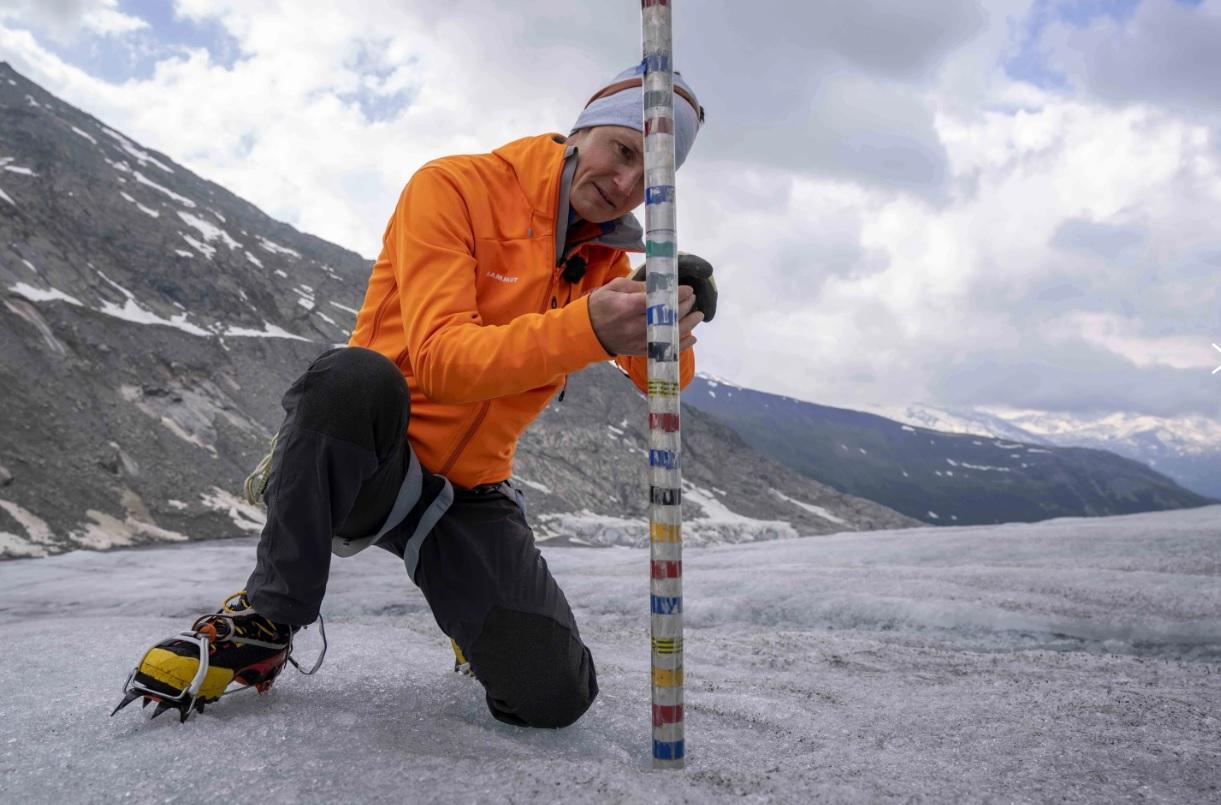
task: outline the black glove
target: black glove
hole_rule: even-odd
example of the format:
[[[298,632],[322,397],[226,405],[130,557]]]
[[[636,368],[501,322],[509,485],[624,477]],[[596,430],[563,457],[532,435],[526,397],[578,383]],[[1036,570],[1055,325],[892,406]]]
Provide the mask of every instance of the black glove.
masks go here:
[[[718,294],[711,264],[702,258],[689,253],[679,252],[677,258],[679,284],[691,286],[695,294],[695,309],[704,313],[704,322],[710,322],[715,316]],[[630,278],[635,281],[644,281],[646,277],[646,266],[642,264]]]

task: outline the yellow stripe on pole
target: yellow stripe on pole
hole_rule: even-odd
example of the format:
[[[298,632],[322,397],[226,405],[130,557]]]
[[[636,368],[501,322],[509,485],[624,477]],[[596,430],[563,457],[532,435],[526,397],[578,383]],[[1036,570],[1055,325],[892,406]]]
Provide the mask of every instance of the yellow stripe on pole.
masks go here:
[[[683,668],[672,669],[653,668],[653,685],[659,687],[664,687],[668,688],[681,687],[683,684]]]
[[[681,528],[679,525],[656,522],[650,523],[650,536],[653,541],[667,543],[675,543],[681,541]]]
[[[653,638],[652,643],[653,651],[658,654],[665,655],[671,655],[682,652],[682,637],[677,638]]]

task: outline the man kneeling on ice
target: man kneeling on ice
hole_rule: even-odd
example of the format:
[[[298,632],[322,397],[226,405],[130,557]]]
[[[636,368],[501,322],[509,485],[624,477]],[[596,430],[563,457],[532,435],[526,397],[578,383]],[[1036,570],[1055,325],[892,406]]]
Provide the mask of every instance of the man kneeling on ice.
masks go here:
[[[139,697],[179,711],[182,718],[216,700],[232,683],[266,690],[291,658],[293,633],[318,619],[332,553],[347,557],[373,544],[400,556],[456,650],[485,689],[487,705],[496,720],[520,726],[564,727],[578,720],[597,695],[595,668],[568,603],[535,545],[520,490],[509,483],[517,439],[575,371],[612,357],[642,392],[647,388],[646,298],[642,270],[631,280],[627,251],[643,251],[642,229],[630,212],[643,202],[642,66],[624,71],[591,98],[567,137],[549,134],[514,141],[489,154],[447,157],[430,162],[412,176],[391,216],[348,347],[329,350],[316,359],[282,398],[286,417],[250,494],[263,497],[268,513],[247,587],[186,632],[152,647],[131,675],[121,707]],[[709,263],[688,254],[679,258],[680,370],[683,387],[694,375],[693,329],[715,313],[716,291]],[[675,164],[683,164],[704,116],[690,88],[674,74]]]

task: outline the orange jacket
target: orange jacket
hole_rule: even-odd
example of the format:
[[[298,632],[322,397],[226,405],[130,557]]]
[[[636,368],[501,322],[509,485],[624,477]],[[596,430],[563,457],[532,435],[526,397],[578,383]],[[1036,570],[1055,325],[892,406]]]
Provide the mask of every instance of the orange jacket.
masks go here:
[[[625,251],[589,241],[575,250],[588,262],[585,274],[575,285],[562,278],[556,255],[557,217],[567,227],[567,210],[558,210],[566,146],[551,134],[517,140],[489,154],[446,157],[426,164],[409,180],[390,219],[349,344],[373,349],[398,364],[412,393],[408,437],[423,466],[466,488],[509,479],[518,438],[566,380],[567,374],[610,358],[593,331],[588,310],[588,293],[631,270]],[[615,359],[642,392],[647,386],[647,360],[641,356]],[[688,350],[681,354],[680,383],[684,387],[694,375],[694,355]]]

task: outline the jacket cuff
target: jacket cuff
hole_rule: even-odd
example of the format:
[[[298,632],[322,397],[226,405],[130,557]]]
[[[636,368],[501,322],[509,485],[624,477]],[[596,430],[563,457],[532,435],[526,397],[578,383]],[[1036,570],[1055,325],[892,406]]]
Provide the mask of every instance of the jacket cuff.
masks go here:
[[[589,293],[565,308],[564,334],[565,340],[569,345],[568,354],[574,361],[579,361],[579,365],[568,370],[576,371],[592,363],[605,361],[615,357],[604,348],[594,330],[589,312]]]

